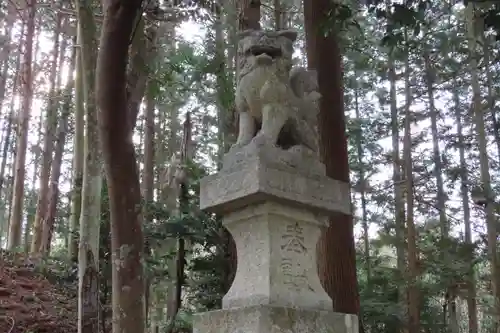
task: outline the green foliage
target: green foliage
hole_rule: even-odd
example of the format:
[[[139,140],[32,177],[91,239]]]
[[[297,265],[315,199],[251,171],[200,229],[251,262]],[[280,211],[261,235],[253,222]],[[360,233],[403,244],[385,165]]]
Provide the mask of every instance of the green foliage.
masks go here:
[[[325,37],[329,34],[333,32],[337,33],[341,32],[345,32],[351,28],[355,28],[359,31],[361,31],[361,27],[355,18],[355,14],[351,6],[338,2],[333,2],[330,10],[327,14],[327,20],[323,24],[321,29]]]
[[[78,281],[78,267],[76,263],[68,262],[64,256],[53,255],[53,256],[42,258],[42,261],[34,267],[36,272],[42,275],[52,284],[57,286],[67,294],[73,297],[77,297]]]

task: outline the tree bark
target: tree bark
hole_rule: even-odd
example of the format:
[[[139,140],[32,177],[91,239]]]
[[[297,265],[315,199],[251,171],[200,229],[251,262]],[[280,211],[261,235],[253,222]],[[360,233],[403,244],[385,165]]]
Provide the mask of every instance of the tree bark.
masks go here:
[[[33,55],[33,42],[35,31],[36,0],[28,0],[25,12],[26,26],[26,34],[23,61],[22,86],[23,96],[22,107],[19,123],[15,167],[15,171],[9,233],[8,244],[8,249],[12,250],[20,246],[21,240],[21,231],[23,211],[24,186],[25,174],[26,171],[25,166],[29,124],[33,95],[32,65]]]
[[[439,110],[435,107],[434,92],[434,81],[435,71],[432,67],[431,60],[427,49],[424,52],[425,74],[429,104],[429,109],[431,124],[432,141],[433,149],[434,171],[434,175],[436,179],[436,183],[437,191],[436,196],[437,208],[439,211],[439,216],[441,236],[442,242],[448,238],[449,228],[446,213],[446,195],[444,189],[444,184],[442,174],[442,166],[441,155],[439,145],[439,136],[438,132],[437,121],[439,114]],[[445,248],[443,252],[447,252]]]
[[[494,81],[493,74],[490,68],[491,65],[490,60],[490,36],[486,36],[482,32],[483,49],[485,72],[487,80],[487,90],[488,94],[487,99],[488,107],[490,111],[493,130],[493,137],[496,144],[498,158],[500,158],[500,121],[497,117],[496,102],[496,95],[493,87]]]
[[[344,182],[349,183],[349,170],[347,150],[347,141],[345,125],[342,73],[342,60],[338,38],[335,32],[330,32],[326,38],[323,32],[323,24],[328,18],[328,14],[333,10],[332,3],[328,0],[316,0],[312,1],[304,1],[304,10],[308,68],[316,69],[318,73],[319,92],[321,93],[319,120],[320,154],[325,165],[328,176]],[[318,265],[319,275],[324,288],[333,300],[333,311],[359,315],[359,295],[357,287],[353,223],[352,216],[339,214],[330,220],[330,225],[320,239],[318,243]]]
[[[110,202],[111,224],[111,236],[113,263],[112,279],[113,285],[113,333],[144,333],[144,301],[143,262],[143,241],[140,187],[134,147],[131,138],[131,124],[136,124],[129,111],[126,87],[129,44],[142,4],[142,0],[110,0],[103,3],[104,13],[97,68],[97,100],[100,110],[99,116],[100,130]]]
[[[102,160],[98,129],[98,119],[95,90],[95,86],[97,55],[97,31],[93,11],[93,0],[78,0],[76,4],[78,19],[78,34],[81,38],[82,75],[86,122],[84,142],[84,163],[83,168],[81,213],[79,222],[80,230],[80,237],[78,253],[79,273],[79,303],[78,328],[81,333],[90,333],[99,332],[99,297],[98,280],[101,216]]]
[[[50,248],[57,209],[57,205],[59,198],[59,181],[61,170],[62,160],[68,127],[68,122],[71,109],[72,93],[74,85],[73,72],[75,68],[76,52],[76,48],[73,46],[73,51],[69,74],[64,92],[64,101],[62,108],[61,116],[59,121],[52,169],[50,181],[47,215],[46,215],[42,233],[41,250],[42,254],[48,255]],[[62,48],[63,57],[65,48]]]
[[[416,242],[416,230],[414,220],[413,166],[412,155],[412,136],[411,127],[413,118],[411,111],[412,97],[410,77],[410,71],[409,52],[407,31],[405,29],[404,33],[406,46],[405,75],[405,116],[404,125],[405,129],[404,136],[404,146],[403,150],[404,160],[404,171],[406,188],[406,221],[407,227],[408,259],[407,279],[408,287],[407,291],[408,299],[408,333],[418,333],[420,326],[420,307],[419,292],[417,283],[418,275],[418,257]]]
[[[14,121],[16,120],[14,116],[15,110],[13,98],[12,97],[9,106],[9,113],[6,119],[7,121],[7,126],[4,137],[3,141],[2,154],[2,162],[0,168],[0,193],[3,189],[5,178],[5,171],[7,159],[7,153],[11,143],[12,139],[11,135],[13,127]],[[14,75],[12,80],[13,84],[12,91],[14,96],[18,89],[19,80],[18,79],[21,60],[21,52],[19,52],[16,57],[16,62]],[[24,33],[24,24],[21,30],[21,37]]]
[[[457,129],[457,133],[459,149],[460,173],[460,191],[461,195],[464,224],[464,242],[470,247],[468,252],[467,263],[468,261],[467,278],[467,309],[469,325],[469,333],[478,333],[477,305],[476,300],[476,285],[474,273],[474,248],[472,243],[471,222],[471,218],[468,187],[469,181],[467,169],[467,164],[465,156],[465,142],[463,132],[462,117],[461,112],[459,91],[455,89],[453,94],[453,98],[455,106],[455,114]],[[455,74],[454,79],[453,86],[458,86],[457,77]]]
[[[354,92],[355,115],[357,122],[356,134],[355,138],[356,142],[357,160],[359,171],[359,182],[360,186],[359,188],[361,199],[361,221],[363,232],[363,243],[365,263],[365,270],[367,277],[368,288],[370,288],[371,276],[370,240],[369,233],[369,224],[367,212],[367,204],[366,193],[368,180],[366,179],[365,172],[364,158],[363,135],[361,124],[362,120],[360,111],[359,92],[360,87],[356,85]]]
[[[14,48],[14,45],[12,37],[12,29],[16,20],[17,12],[14,4],[9,2],[7,6],[8,7],[8,11],[5,24],[5,36],[9,38],[3,43],[1,52],[0,53],[0,63],[2,64],[0,78],[0,105],[3,109],[3,102],[5,98],[7,80],[9,76],[10,61],[11,52]],[[17,73],[18,69],[16,69],[15,75],[17,78]],[[16,79],[12,80],[16,85]],[[20,34],[23,36],[23,33]],[[24,23],[23,26],[24,29]]]
[[[75,262],[78,260],[79,228],[79,221],[81,213],[83,170],[84,144],[84,112],[83,71],[81,44],[82,40],[78,28],[77,37],[77,45],[75,45],[76,53],[75,101],[75,129],[73,145],[73,165],[71,207],[69,242],[68,255],[71,260]]]
[[[396,84],[397,78],[393,55],[389,53],[389,63],[390,99],[391,125],[392,147],[392,178],[394,185],[394,204],[395,214],[394,218],[396,239],[395,243],[397,262],[398,282],[403,285],[406,268],[405,251],[406,244],[405,233],[405,211],[403,194],[404,190],[403,178],[401,172],[402,162],[400,154],[399,129],[399,114],[397,106],[397,97]],[[401,309],[406,308],[406,295],[404,288],[400,287],[398,294],[398,303]],[[404,324],[400,322],[400,331],[404,333]]]
[[[498,258],[497,241],[498,234],[497,227],[497,220],[495,216],[495,203],[491,185],[491,180],[489,162],[487,148],[487,143],[481,94],[481,88],[479,83],[477,42],[479,32],[475,30],[476,24],[476,17],[474,4],[469,2],[466,8],[466,20],[467,28],[468,46],[471,57],[470,63],[471,83],[473,93],[472,106],[474,121],[476,138],[479,148],[480,178],[483,194],[486,201],[485,209],[486,217],[488,257],[491,271],[491,282],[492,292],[494,299],[494,312],[496,316],[500,316],[500,267]],[[496,332],[499,326],[496,320],[492,332]]]
[[[253,29],[258,30],[262,27],[260,26],[261,10],[261,4],[260,0],[238,0],[238,22],[239,30],[242,31],[249,29]]]
[[[144,210],[144,222],[149,224],[153,222],[152,214],[149,208],[153,202],[154,196],[154,174],[155,160],[154,156],[155,146],[155,108],[156,110],[155,99],[150,90],[149,88],[146,94],[146,105],[144,131],[145,135],[144,142],[144,176],[142,186],[143,184],[143,197],[145,205]],[[145,278],[145,301],[144,299],[146,322],[149,310],[149,303],[150,285],[148,275]],[[150,244],[145,240],[144,256],[149,256],[150,250]]]
[[[59,41],[62,22],[62,16],[60,13],[56,15],[56,27],[54,33],[54,43],[52,51],[52,59],[50,67],[50,71],[48,80],[50,85],[44,129],[44,137],[42,153],[42,160],[41,171],[39,181],[38,197],[31,246],[30,252],[34,254],[39,252],[42,238],[42,233],[44,221],[47,212],[49,191],[49,179],[52,162],[52,157],[54,145],[54,134],[57,124],[57,114],[58,110],[56,100],[56,81],[58,70],[59,48]]]

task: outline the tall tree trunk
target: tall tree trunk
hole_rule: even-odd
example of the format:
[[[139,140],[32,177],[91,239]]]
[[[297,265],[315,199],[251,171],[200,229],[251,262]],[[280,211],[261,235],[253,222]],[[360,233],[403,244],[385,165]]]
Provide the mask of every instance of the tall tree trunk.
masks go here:
[[[13,191],[15,168],[14,162],[9,169],[9,173],[10,177],[6,187],[5,202],[9,204],[6,209],[7,211],[7,215],[5,219],[6,223],[6,230],[8,231],[10,228],[10,221],[12,213]],[[9,160],[13,162],[16,160],[15,154],[15,145],[13,141],[10,148]],[[6,237],[5,245],[8,246],[8,233]]]
[[[15,72],[12,81],[13,83],[11,100],[9,104],[9,113],[6,119],[7,121],[7,126],[4,137],[3,141],[2,154],[2,162],[0,168],[0,190],[2,192],[5,178],[5,171],[7,159],[7,153],[10,146],[12,137],[11,138],[13,123],[15,120],[14,114],[15,108],[14,98],[18,89],[19,80],[18,79],[21,60],[21,52],[19,52],[16,57]],[[24,29],[24,24],[23,26],[21,35],[23,35]]]
[[[92,10],[94,1],[88,0],[77,0],[78,32],[81,39],[82,74],[86,122],[84,144],[84,160],[82,186],[82,198],[80,218],[79,222],[80,228],[80,238],[78,254],[79,270],[79,305],[78,328],[81,333],[91,333],[98,332],[99,324],[99,283],[98,279],[99,259],[100,226],[101,222],[100,210],[101,206],[102,166],[101,150],[98,131],[98,120],[95,83],[97,56],[97,31]]]
[[[58,126],[57,134],[57,138],[54,155],[53,165],[51,174],[47,214],[44,219],[45,221],[42,234],[41,249],[42,254],[48,255],[50,248],[57,209],[57,205],[59,198],[59,180],[61,172],[62,159],[65,145],[69,118],[71,110],[72,93],[74,85],[73,72],[75,68],[76,56],[76,48],[73,46],[70,69],[65,89],[64,90],[64,100]],[[61,47],[63,58],[65,47]]]
[[[37,137],[36,148],[34,153],[33,162],[33,171],[31,179],[31,186],[28,193],[28,203],[26,211],[26,225],[24,229],[24,249],[25,253],[29,253],[31,246],[31,233],[32,227],[34,223],[35,218],[37,197],[37,192],[35,187],[38,179],[38,172],[40,165],[41,145],[43,138],[43,125],[44,121],[42,112],[38,117],[31,118],[31,120],[37,119]]]
[[[43,132],[44,116],[45,112],[41,111],[37,116],[31,118],[30,121],[37,120],[37,139],[36,146],[31,149],[31,153],[33,154],[33,163],[34,165],[31,180],[31,187],[28,192],[28,204],[25,209],[26,219],[24,230],[24,251],[27,255],[30,251],[31,245],[32,228],[34,223],[36,211],[36,207],[38,195],[38,191],[36,189],[36,185],[38,178],[38,172],[41,165],[40,158],[43,152],[42,150]],[[40,36],[41,30],[39,26],[36,26],[35,31],[35,47],[33,52],[34,56],[33,63],[37,64],[38,51],[40,46]],[[35,66],[33,69],[32,77],[36,78],[38,73]]]
[[[57,90],[56,83],[58,68],[59,53],[60,49],[59,44],[60,34],[62,23],[62,14],[56,14],[56,25],[54,33],[54,43],[52,51],[52,62],[51,60],[49,79],[50,89],[48,99],[46,117],[44,127],[44,138],[42,154],[41,172],[39,179],[39,189],[33,233],[30,252],[33,254],[39,252],[42,238],[42,233],[44,221],[47,211],[49,191],[49,179],[52,161],[54,141],[54,137],[57,121],[58,106],[56,99]]]
[[[404,182],[401,172],[402,162],[400,152],[399,127],[399,114],[397,104],[397,95],[396,86],[397,76],[394,61],[394,57],[391,52],[389,55],[389,63],[390,99],[391,125],[392,149],[392,167],[393,169],[392,178],[394,186],[394,202],[395,214],[394,218],[396,239],[395,243],[397,262],[397,271],[399,275],[398,282],[401,286],[398,293],[398,303],[401,309],[406,308],[406,293],[402,287],[406,270],[405,247],[406,242],[405,235],[405,211],[403,194],[404,192]],[[404,325],[400,322],[400,331],[404,332]]]
[[[110,202],[111,224],[112,263],[113,317],[113,333],[144,333],[144,288],[142,260],[143,256],[143,241],[140,185],[134,147],[131,138],[135,116],[129,110],[129,102],[127,98],[127,66],[130,40],[140,12],[142,0],[109,0],[104,2],[104,17],[100,42],[97,72],[97,99],[100,110],[100,130]]]
[[[143,198],[145,203],[144,212],[144,223],[150,224],[153,222],[152,213],[149,207],[152,207],[154,196],[154,171],[155,161],[154,157],[155,145],[155,98],[152,94],[150,86],[146,94],[146,104],[144,130],[145,134],[144,145],[144,167],[143,190]],[[149,305],[150,280],[146,275],[145,280],[145,309],[146,323]],[[145,244],[145,256],[149,256],[150,246],[146,239]]]
[[[495,107],[496,97],[495,93],[493,89],[493,74],[491,70],[490,55],[490,42],[491,38],[490,36],[486,36],[482,33],[484,61],[485,65],[485,70],[487,81],[487,90],[488,94],[487,99],[488,106],[491,116],[493,127],[493,135],[497,150],[497,156],[500,160],[500,119],[497,119],[497,111]]]
[[[78,259],[79,229],[79,222],[81,213],[82,195],[83,168],[84,160],[84,97],[83,76],[84,74],[82,60],[82,49],[81,45],[82,41],[80,31],[78,28],[77,37],[77,42],[75,46],[76,50],[76,61],[75,65],[76,69],[75,88],[75,129],[73,145],[73,164],[71,207],[69,242],[68,255],[71,260],[76,262]]]
[[[359,188],[361,199],[361,222],[363,230],[363,240],[365,264],[365,270],[367,277],[368,289],[370,288],[371,274],[370,242],[369,239],[369,223],[367,213],[367,204],[366,193],[368,181],[365,176],[364,153],[363,143],[362,120],[360,112],[359,93],[359,86],[357,85],[354,92],[355,116],[357,121],[356,138],[355,136],[359,173]]]
[[[408,38],[406,28],[404,33],[406,46],[405,73],[405,118],[404,125],[405,129],[404,136],[404,164],[406,191],[406,216],[407,230],[408,252],[408,274],[407,278],[408,288],[407,292],[408,298],[408,333],[419,333],[420,319],[419,292],[417,283],[418,275],[418,256],[416,242],[417,237],[414,219],[414,204],[413,181],[412,141],[412,137],[411,126],[413,122],[413,117],[411,111],[412,97],[410,77],[411,77],[411,72],[409,56]]]
[[[429,111],[431,123],[432,142],[433,148],[434,171],[434,175],[436,179],[437,192],[436,194],[437,208],[439,211],[439,216],[441,236],[442,242],[448,237],[449,229],[446,213],[446,195],[444,189],[444,184],[442,176],[442,166],[441,155],[439,145],[439,136],[437,124],[437,120],[439,115],[439,110],[435,107],[434,90],[435,71],[432,67],[427,49],[424,53],[425,75],[429,105]]]
[[[320,144],[320,154],[325,165],[328,176],[343,182],[349,183],[349,171],[343,97],[342,66],[342,58],[338,38],[335,32],[331,32],[325,37],[323,30],[323,23],[330,19],[328,15],[333,9],[333,3],[328,0],[317,0],[313,1],[304,1],[304,11],[308,67],[317,70],[318,76],[319,91],[322,96],[320,103],[320,111],[318,116]],[[330,220],[330,225],[318,242],[318,269],[320,278],[326,291],[333,299],[334,311],[359,315],[359,297],[356,273],[353,220],[351,215],[339,214]]]
[[[445,280],[443,281],[446,289],[445,294],[445,298],[446,308],[451,312],[443,314],[444,318],[449,317],[445,324],[449,324],[450,329],[458,327],[452,323],[452,315],[451,310],[456,309],[455,302],[455,293],[448,292],[449,288],[453,286],[456,282],[449,279],[450,275],[447,268],[448,258],[448,250],[447,242],[449,235],[449,227],[446,212],[446,197],[442,173],[442,166],[441,155],[439,145],[439,136],[437,123],[439,112],[435,105],[434,90],[434,85],[436,72],[432,64],[427,46],[424,46],[424,55],[425,77],[429,106],[429,111],[431,123],[431,128],[433,151],[434,173],[437,191],[436,194],[437,209],[439,214],[440,236],[440,258],[445,267],[442,275]],[[455,330],[451,333],[458,333]]]
[[[460,191],[461,195],[464,225],[464,238],[465,242],[469,247],[467,257],[468,266],[467,273],[467,309],[469,325],[469,333],[478,333],[477,303],[476,302],[476,284],[474,274],[474,248],[472,243],[471,230],[471,222],[468,187],[469,181],[467,164],[465,156],[465,142],[463,132],[462,117],[461,112],[459,91],[455,88],[453,95],[459,150],[460,172]],[[458,86],[457,75],[455,75],[453,79],[453,85],[454,87]]]
[[[15,48],[14,47],[12,32],[15,21],[16,21],[17,13],[14,3],[9,2],[7,6],[8,7],[8,11],[5,24],[5,43],[3,43],[0,53],[1,72],[0,77],[0,107],[4,108],[3,107],[3,102],[5,98],[6,90],[6,84],[9,76],[10,62],[11,51]],[[15,76],[16,78],[18,69],[16,69]],[[24,31],[24,23],[21,30]],[[20,51],[17,56],[19,59]],[[14,85],[17,83],[14,79]],[[20,34],[23,36],[23,33]]]
[[[26,170],[25,166],[28,135],[29,123],[31,111],[33,95],[32,65],[33,55],[33,42],[35,31],[36,0],[28,0],[25,12],[26,27],[26,32],[23,62],[22,84],[23,92],[22,108],[19,122],[15,168],[13,195],[10,220],[8,244],[8,249],[12,250],[19,247],[21,242],[21,232],[23,212],[24,184]]]
[[[183,138],[181,147],[180,158],[181,166],[184,171],[180,173],[175,170],[178,167],[171,165],[174,179],[169,179],[169,184],[171,188],[170,195],[175,195],[178,199],[179,204],[175,214],[181,216],[189,213],[189,200],[188,187],[185,170],[186,166],[193,157],[191,154],[193,153],[191,138],[192,129],[190,113],[186,113],[186,119],[183,125]],[[173,297],[170,296],[172,314],[171,312],[166,329],[166,333],[172,333],[174,328],[175,321],[182,306],[182,289],[185,283],[185,274],[186,248],[184,238],[178,236],[176,244],[175,272],[175,285]]]
[[[468,46],[471,57],[470,63],[471,83],[473,93],[472,106],[474,119],[476,138],[479,148],[480,177],[483,194],[486,201],[485,205],[488,247],[488,256],[491,272],[491,282],[492,292],[494,299],[494,316],[500,316],[500,267],[498,259],[497,244],[498,231],[496,226],[497,222],[495,215],[495,204],[494,197],[491,186],[491,178],[490,176],[486,134],[484,120],[484,116],[481,99],[481,90],[479,82],[477,51],[477,40],[478,36],[483,31],[475,31],[476,24],[476,17],[474,4],[469,2],[466,8],[467,32],[469,45]],[[499,326],[496,319],[492,331],[496,332]]]
[[[284,28],[283,23],[283,15],[281,0],[273,0],[274,10],[274,16],[275,30],[280,30]]]
[[[239,30],[241,31],[249,29],[254,29],[258,30],[262,27],[260,26],[261,12],[261,4],[260,0],[238,0],[238,14]]]
[[[234,141],[235,136],[234,119],[234,102],[233,81],[234,75],[230,74],[232,66],[233,58],[229,55],[229,59],[225,59],[225,47],[223,31],[223,18],[220,14],[214,23],[215,35],[215,56],[218,69],[216,74],[217,90],[217,108],[218,130],[218,139],[219,145],[217,161],[217,167],[219,171],[222,167],[222,163],[224,154]],[[236,246],[233,237],[225,227],[221,226],[219,232],[223,241],[219,249],[224,258],[224,264],[223,275],[221,279],[221,295],[225,294],[231,286],[234,279],[237,267],[237,261]],[[219,306],[222,306],[222,297],[218,300]]]
[[[6,209],[8,204],[10,207],[10,198],[7,194],[7,187],[11,183],[5,181],[6,175],[6,166],[10,156],[9,152],[13,143],[12,137],[12,133],[13,123],[15,120],[14,114],[15,112],[15,104],[14,102],[15,94],[12,94],[11,99],[9,114],[6,127],[2,150],[2,160],[0,168],[0,198],[1,202],[0,209],[0,249],[2,246],[2,241],[5,231],[8,231],[9,226],[8,221],[5,215]],[[13,87],[13,91],[17,91],[17,74],[18,70],[16,70],[16,74],[14,76]],[[18,61],[17,67],[19,67],[19,59]]]
[[[16,118],[14,115],[16,110],[15,105],[15,97],[18,90],[18,86],[20,82],[19,77],[19,72],[21,61],[22,52],[21,52],[25,29],[25,25],[23,21],[20,34],[21,38],[19,42],[18,51],[15,56],[16,57],[15,70],[12,80],[12,92],[9,105],[9,112],[6,118],[7,126],[6,124],[5,135],[2,142],[2,161],[0,167],[0,199],[3,200],[0,209],[0,215],[1,219],[0,224],[0,249],[2,246],[2,240],[5,232],[7,235],[6,240],[8,237],[9,224],[11,207],[11,201],[4,186],[6,185],[6,171],[7,161],[9,158],[9,151],[13,143],[12,132]],[[3,110],[3,100],[5,96],[6,84],[8,73],[9,56],[5,58],[1,81],[2,86],[3,96],[0,100],[1,106]],[[17,12],[9,13],[12,17],[12,25],[15,20]],[[7,204],[9,207],[9,215],[7,219],[5,215]],[[5,193],[4,197],[1,196]]]

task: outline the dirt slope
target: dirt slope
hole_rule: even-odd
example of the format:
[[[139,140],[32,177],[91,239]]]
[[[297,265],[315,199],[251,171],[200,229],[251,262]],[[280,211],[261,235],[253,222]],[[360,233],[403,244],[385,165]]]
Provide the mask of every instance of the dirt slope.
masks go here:
[[[74,295],[61,287],[51,283],[44,277],[30,260],[23,255],[19,254],[14,255],[0,250],[0,333],[70,333],[77,332],[77,302]]]

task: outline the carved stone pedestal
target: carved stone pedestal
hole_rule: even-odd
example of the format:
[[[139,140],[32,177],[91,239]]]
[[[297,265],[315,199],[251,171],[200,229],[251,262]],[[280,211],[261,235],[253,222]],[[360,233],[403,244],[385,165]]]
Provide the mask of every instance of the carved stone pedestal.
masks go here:
[[[238,265],[233,285],[223,299],[223,310],[200,314],[195,317],[194,332],[205,333],[223,332],[227,333],[310,332],[334,332],[357,333],[357,320],[354,316],[331,313],[332,301],[321,286],[316,267],[316,244],[330,214],[335,212],[350,213],[349,185],[330,179],[324,175],[324,167],[315,157],[300,149],[286,151],[273,147],[248,145],[240,150],[233,150],[225,157],[223,169],[218,174],[201,179],[200,208],[221,214],[225,225],[234,237],[237,249]]]

